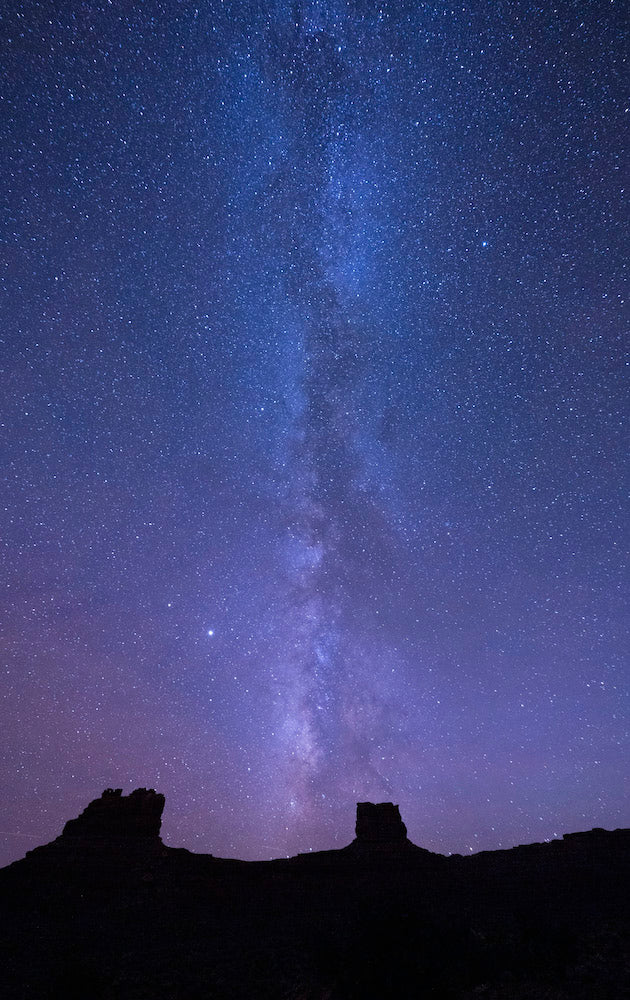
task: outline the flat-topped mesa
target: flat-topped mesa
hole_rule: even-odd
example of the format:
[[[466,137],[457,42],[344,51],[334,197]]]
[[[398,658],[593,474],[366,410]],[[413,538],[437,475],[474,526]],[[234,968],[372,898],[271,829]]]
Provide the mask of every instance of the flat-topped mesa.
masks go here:
[[[412,843],[407,836],[407,829],[400,815],[399,806],[389,802],[380,803],[361,802],[357,804],[356,823],[356,838],[343,851],[347,854],[368,863],[385,861],[408,862],[436,865],[445,861],[442,857]]]
[[[381,803],[359,802],[357,806],[356,825],[355,829],[357,842],[367,845],[386,845],[399,846],[407,841],[407,829],[400,816],[399,806],[388,802]]]
[[[144,842],[148,840],[158,840],[165,801],[164,795],[157,793],[152,789],[140,788],[123,797],[121,789],[106,789],[99,799],[93,800],[77,818],[69,820],[64,827],[62,837],[85,840],[112,840],[130,842]]]

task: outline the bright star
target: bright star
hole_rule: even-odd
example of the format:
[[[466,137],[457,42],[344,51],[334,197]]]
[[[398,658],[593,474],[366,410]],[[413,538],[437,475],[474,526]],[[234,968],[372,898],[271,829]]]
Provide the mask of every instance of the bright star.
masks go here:
[[[214,630],[212,629],[208,629],[207,635],[210,637],[213,637],[214,635]]]

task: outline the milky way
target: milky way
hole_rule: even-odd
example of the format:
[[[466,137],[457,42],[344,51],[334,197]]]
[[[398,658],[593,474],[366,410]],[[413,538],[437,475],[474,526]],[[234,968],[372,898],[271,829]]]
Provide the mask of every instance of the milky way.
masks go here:
[[[3,183],[7,211],[2,248],[3,507],[3,863],[48,840],[102,788],[153,786],[167,795],[164,837],[171,844],[250,859],[347,844],[357,799],[397,801],[414,841],[435,850],[464,852],[550,838],[570,830],[628,824],[627,439],[625,420],[627,207],[623,187],[628,116],[622,85],[626,43],[620,3],[427,5],[415,3],[149,3],[15,4],[3,16]]]

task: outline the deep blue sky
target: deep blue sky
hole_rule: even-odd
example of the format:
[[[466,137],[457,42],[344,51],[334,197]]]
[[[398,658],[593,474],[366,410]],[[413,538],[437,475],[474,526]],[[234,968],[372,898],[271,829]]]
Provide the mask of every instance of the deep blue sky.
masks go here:
[[[342,3],[62,2],[4,3],[0,155],[2,186],[2,630],[2,863],[47,840],[106,786],[153,786],[167,796],[164,839],[177,846],[252,859],[342,845],[352,839],[356,800],[397,801],[414,841],[435,850],[463,852],[549,838],[577,828],[628,826],[627,446],[625,364],[627,227],[627,30],[621,2]]]

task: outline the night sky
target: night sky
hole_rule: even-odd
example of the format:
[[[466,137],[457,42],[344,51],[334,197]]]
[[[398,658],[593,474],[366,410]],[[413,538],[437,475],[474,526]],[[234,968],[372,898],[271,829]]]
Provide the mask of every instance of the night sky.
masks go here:
[[[6,2],[1,15],[3,82],[0,105],[2,202],[2,669],[2,864],[49,840],[104,787],[154,787],[166,795],[163,839],[174,846],[251,859],[343,846],[353,838],[356,800],[398,802],[412,841],[442,853],[513,846],[595,826],[628,826],[627,436],[624,373],[627,228],[627,27],[621,2],[530,3],[508,0],[451,4],[362,0],[319,2]]]

